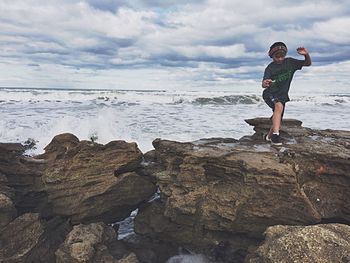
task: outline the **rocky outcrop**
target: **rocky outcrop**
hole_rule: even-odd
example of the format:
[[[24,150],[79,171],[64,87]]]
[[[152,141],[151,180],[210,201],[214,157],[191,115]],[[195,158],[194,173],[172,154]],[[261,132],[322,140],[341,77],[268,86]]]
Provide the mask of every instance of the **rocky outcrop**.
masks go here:
[[[54,253],[58,247],[63,241],[66,234],[70,231],[70,226],[67,221],[60,218],[53,218],[48,220],[41,218],[39,214],[27,213],[17,218],[1,230],[0,235],[0,262],[12,263],[29,262],[55,262],[55,257]]]
[[[16,216],[17,212],[13,202],[11,198],[7,195],[4,193],[0,193],[0,228],[1,228],[11,222]]]
[[[302,128],[301,122],[290,120],[285,122],[283,131],[284,145],[279,148],[273,147],[262,139],[262,134],[269,131],[270,119],[248,120],[255,125],[256,134],[239,140],[225,139],[209,139],[188,143],[183,143],[158,139],[153,142],[155,149],[154,157],[147,172],[155,177],[160,190],[160,199],[140,211],[135,222],[135,232],[165,240],[171,240],[189,247],[195,247],[217,258],[233,258],[239,261],[243,259],[248,250],[253,248],[263,237],[263,233],[267,227],[275,225],[308,225],[323,222],[350,222],[350,194],[348,190],[350,186],[350,146],[350,132],[340,131],[320,131]]]
[[[63,134],[55,137],[52,141],[45,149],[46,153],[38,157],[47,161],[47,167],[44,172],[42,178],[46,190],[48,194],[48,200],[54,214],[64,216],[69,216],[74,224],[78,223],[95,222],[102,221],[108,223],[112,223],[123,219],[129,215],[131,211],[137,208],[138,204],[149,198],[156,190],[155,185],[151,183],[149,179],[143,176],[138,175],[135,171],[140,165],[142,158],[142,154],[135,143],[127,143],[123,141],[113,141],[105,145],[96,144],[86,141],[79,141],[74,135],[68,134]]]
[[[108,244],[116,240],[116,234],[113,228],[109,227],[102,223],[92,223],[88,225],[81,224],[74,226],[72,231],[68,234],[64,242],[56,252],[56,262],[60,263],[64,263],[95,262],[118,262],[110,253],[108,249]]]
[[[98,144],[86,141],[80,141],[73,134],[63,134],[55,137],[45,149],[45,153],[34,158],[23,156],[24,147],[19,144],[0,144],[0,197],[2,201],[0,205],[0,214],[2,214],[0,225],[4,226],[16,216],[28,212],[37,212],[45,216],[57,216],[70,217],[74,225],[83,222],[114,222],[124,219],[141,203],[148,199],[157,189],[148,177],[139,175],[135,172],[140,166],[143,156],[135,143],[127,143],[123,141],[113,141],[105,145]]]
[[[302,127],[302,122],[298,120],[294,119],[283,119],[283,124],[282,122],[280,133],[282,137],[286,140],[287,139],[291,139],[294,137],[307,136],[312,134],[312,129]],[[271,119],[267,118],[255,118],[253,119],[249,119],[245,120],[248,124],[254,127],[255,134],[249,138],[251,138],[257,140],[261,139],[263,135],[268,133],[272,124]]]
[[[284,143],[283,147],[275,147],[262,140],[262,134],[269,132],[270,119],[260,118],[246,121],[254,126],[255,134],[238,140],[229,138],[214,138],[185,143],[158,139],[153,142],[155,149],[143,155],[134,143],[115,141],[102,145],[87,141],[80,141],[73,134],[62,134],[55,137],[41,156],[27,157],[23,155],[24,147],[19,144],[0,144],[0,262],[13,262],[128,262],[160,263],[177,253],[179,246],[185,251],[202,253],[217,262],[277,262],[284,256],[297,263],[298,257],[310,262],[322,258],[346,262],[349,241],[350,207],[350,131],[316,130],[302,127],[299,120],[284,120],[281,133]],[[105,224],[123,220],[137,207],[139,211],[134,223],[135,235],[131,235],[123,240],[117,240],[113,228]],[[181,260],[187,256],[173,257],[172,262]],[[157,190],[157,195],[149,199]],[[336,247],[331,250],[327,245]]]
[[[316,130],[300,127],[284,125],[284,147],[278,149],[277,155],[281,163],[291,164],[296,172],[298,181],[300,188],[304,193],[323,221],[332,222],[350,222],[350,192],[348,188],[350,184],[350,131],[322,130]],[[261,128],[269,121],[258,118],[259,122],[255,124],[255,129],[264,132],[268,131]]]
[[[15,218],[17,214],[17,211],[15,207],[13,199],[14,199],[14,190],[7,185],[8,181],[6,175],[2,172],[5,172],[0,168],[0,228],[4,227]],[[11,149],[13,145],[9,144],[0,143],[0,167],[2,167],[6,164],[11,157],[9,159],[6,155],[11,153]],[[21,144],[16,145],[21,147]],[[21,152],[21,150],[18,151]]]
[[[64,242],[56,252],[56,263],[77,263],[81,262],[90,263],[100,262],[109,263],[139,263],[136,255],[125,248],[125,245],[121,242],[116,240],[116,232],[112,227],[100,222],[101,223],[93,223],[86,225],[81,224],[74,226],[72,231],[67,236]]]
[[[49,209],[47,205],[47,195],[44,190],[41,178],[43,167],[41,163],[34,163],[30,162],[31,158],[24,156],[25,147],[18,143],[0,143],[0,214],[0,226],[4,226],[17,216],[29,212],[40,212],[45,216],[49,214]]]
[[[106,240],[103,233],[110,231],[100,227],[103,222],[109,223],[119,221],[125,218],[142,203],[147,201],[156,191],[156,187],[151,178],[145,176],[138,173],[143,159],[143,155],[135,143],[127,143],[123,141],[113,141],[105,145],[95,143],[87,141],[80,141],[73,134],[62,134],[53,138],[52,142],[45,148],[45,154],[33,157],[24,156],[25,147],[20,144],[12,144],[4,143],[0,144],[0,262],[55,262],[55,252],[64,239],[71,224],[75,225],[80,223],[99,222],[96,226],[88,229],[91,233],[84,236],[85,242],[71,242],[74,236],[67,241],[75,250],[88,258],[91,254],[92,248],[100,247],[92,256],[93,260],[99,258],[103,262],[136,262],[135,255],[124,249],[120,258],[109,255],[102,244],[116,239],[115,235],[107,235]],[[82,258],[75,259],[70,253],[67,243],[57,253],[57,257],[64,262],[82,262]],[[96,236],[90,240],[91,235]]]
[[[269,227],[265,233],[266,238],[263,244],[252,254],[248,256],[246,262],[253,263],[277,263],[284,262],[307,263],[312,263],[316,262],[320,263],[339,262],[350,262],[350,226],[339,224],[330,224],[326,225],[309,226],[281,226],[281,225]]]

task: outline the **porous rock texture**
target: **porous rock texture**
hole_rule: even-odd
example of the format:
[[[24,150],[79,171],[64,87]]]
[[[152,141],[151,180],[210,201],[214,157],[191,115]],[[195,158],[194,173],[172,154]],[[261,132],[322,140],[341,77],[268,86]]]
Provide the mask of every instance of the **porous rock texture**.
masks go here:
[[[135,231],[140,234],[174,242],[201,250],[217,259],[242,261],[247,254],[263,239],[263,234],[267,227],[277,225],[299,225],[303,226],[325,222],[350,222],[350,159],[350,131],[314,130],[302,127],[299,120],[284,120],[281,134],[285,145],[276,147],[263,140],[263,134],[268,132],[272,122],[268,119],[261,118],[246,121],[254,126],[256,133],[252,136],[245,136],[239,140],[219,138],[205,139],[189,143],[184,143],[158,139],[153,142],[155,150],[150,156],[147,173],[156,179],[160,192],[160,198],[140,211],[135,222]]]
[[[116,234],[113,228],[107,226],[103,223],[90,223],[92,224],[85,225],[81,224],[74,226],[72,231],[68,234],[64,242],[56,252],[56,262],[58,263],[69,262],[73,263],[86,262],[118,262],[110,253],[107,246],[111,243],[116,240]]]
[[[55,257],[54,252],[63,241],[70,228],[68,221],[57,217],[49,219],[41,218],[38,213],[27,213],[18,217],[10,223],[5,226],[0,232],[0,262],[12,263],[31,262],[55,262]]]
[[[281,226],[283,225],[272,226],[267,229],[265,233],[265,241],[256,251],[247,257],[246,262],[249,263],[277,263],[284,262],[309,263],[350,262],[350,226],[341,224],[319,224],[321,225],[309,226]]]
[[[152,196],[156,189],[154,184],[152,184],[148,178],[138,175],[135,171],[139,166],[142,160],[142,153],[135,143],[127,143],[124,141],[113,141],[105,145],[98,144],[87,141],[79,141],[73,134],[63,134],[55,137],[52,141],[45,149],[45,153],[38,157],[47,161],[47,166],[43,173],[42,179],[48,196],[48,202],[52,206],[52,210],[55,215],[69,216],[74,224],[79,223],[95,222],[102,221],[108,223],[113,223],[127,217],[139,204]]]
[[[62,262],[85,262],[89,257],[96,244],[99,248],[93,255],[93,261],[97,258],[102,262],[137,262],[136,255],[125,249],[116,249],[111,255],[106,252],[105,245],[110,243],[112,239],[116,241],[116,235],[111,234],[111,230],[101,222],[114,223],[124,219],[142,203],[146,202],[156,191],[156,187],[151,178],[141,175],[137,171],[141,166],[143,155],[135,143],[128,143],[124,141],[113,141],[105,145],[98,144],[90,141],[80,141],[76,136],[67,133],[55,136],[51,142],[45,149],[45,153],[34,157],[26,156],[24,146],[18,143],[0,143],[0,262],[55,262],[56,258]],[[90,223],[97,223],[86,230],[89,234],[83,236],[81,242],[77,242],[72,245],[73,251],[83,256],[77,258],[66,256],[64,246],[55,255],[56,251],[65,239],[67,234],[74,225]],[[91,235],[96,237],[93,243],[90,239]],[[108,233],[106,240],[104,233]]]
[[[266,118],[257,118],[246,121],[254,126],[255,134],[237,140],[230,138],[210,138],[188,143],[157,139],[153,143],[155,149],[143,155],[135,143],[116,141],[103,145],[88,141],[80,141],[76,136],[67,133],[55,136],[42,155],[31,157],[24,155],[25,147],[15,143],[0,143],[0,262],[126,262],[163,263],[180,248],[184,251],[204,254],[213,262],[279,262],[283,256],[290,262],[297,262],[301,258],[310,263],[323,257],[331,262],[347,262],[349,249],[350,199],[350,131],[316,130],[302,127],[300,120],[283,120],[281,134],[284,144],[279,148],[261,139],[269,130],[272,121]],[[117,241],[114,229],[107,225],[125,219],[135,208],[139,209],[133,226],[136,234]],[[177,260],[187,257],[181,256],[173,259]]]

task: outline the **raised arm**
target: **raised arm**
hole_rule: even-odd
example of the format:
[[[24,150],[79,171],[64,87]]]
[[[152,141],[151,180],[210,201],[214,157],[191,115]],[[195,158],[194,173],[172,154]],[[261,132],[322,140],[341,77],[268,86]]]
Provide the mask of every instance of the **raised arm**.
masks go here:
[[[304,66],[310,66],[312,64],[310,55],[309,54],[308,50],[304,47],[298,47],[297,50],[298,54],[303,55],[304,55],[305,59],[304,64]]]

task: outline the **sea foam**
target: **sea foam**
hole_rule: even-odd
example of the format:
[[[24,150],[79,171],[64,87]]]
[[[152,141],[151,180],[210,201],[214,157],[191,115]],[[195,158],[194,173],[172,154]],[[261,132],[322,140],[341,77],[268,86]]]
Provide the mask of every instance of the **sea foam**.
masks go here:
[[[181,141],[191,141],[211,137],[228,137],[239,138],[253,133],[252,128],[244,122],[244,119],[258,117],[270,117],[272,113],[271,109],[265,104],[261,97],[261,89],[254,93],[211,91],[196,92],[188,91],[133,91],[111,90],[65,90],[11,89],[0,89],[0,107],[1,111],[0,128],[0,142],[25,142],[29,137],[37,141],[37,147],[32,153],[42,153],[43,149],[51,140],[57,134],[68,132],[75,134],[80,140],[89,140],[96,137],[98,143],[106,143],[112,140],[123,140],[137,143],[140,149],[144,152],[153,149],[152,140],[159,138]],[[285,117],[300,119],[306,127],[322,129],[350,129],[349,115],[350,109],[350,94],[308,94],[291,94],[291,101],[287,103]]]

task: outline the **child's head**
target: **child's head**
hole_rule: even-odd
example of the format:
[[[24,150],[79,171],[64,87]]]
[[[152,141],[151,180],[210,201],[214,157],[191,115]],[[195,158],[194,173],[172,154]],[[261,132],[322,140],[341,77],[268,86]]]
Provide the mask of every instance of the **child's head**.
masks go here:
[[[282,63],[288,51],[287,46],[282,42],[275,42],[275,43],[271,45],[269,52],[269,56],[273,59],[274,62],[278,64]]]

